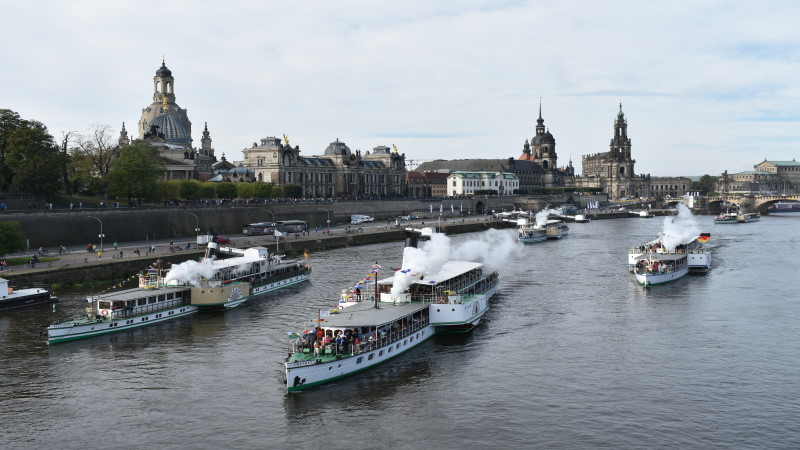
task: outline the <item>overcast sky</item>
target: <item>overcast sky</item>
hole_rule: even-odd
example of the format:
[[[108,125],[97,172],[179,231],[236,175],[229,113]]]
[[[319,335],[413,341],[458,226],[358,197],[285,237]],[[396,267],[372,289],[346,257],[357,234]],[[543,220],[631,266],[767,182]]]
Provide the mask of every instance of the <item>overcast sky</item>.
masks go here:
[[[109,124],[118,132],[122,122],[134,133],[143,108],[152,103],[153,78],[164,54],[174,77],[177,103],[188,110],[197,147],[206,121],[218,156],[240,161],[242,149],[264,137],[287,135],[306,157],[319,154],[336,138],[363,152],[379,145],[396,145],[408,160],[520,157],[525,139],[534,135],[540,96],[545,124],[555,136],[560,167],[571,159],[579,172],[582,155],[607,151],[620,101],[628,121],[636,172],[662,176],[745,171],[762,160],[792,160],[798,156],[800,112],[800,2],[794,1],[398,1],[207,1],[0,1],[4,45],[0,46],[0,107],[43,122],[57,139],[67,130],[85,132],[92,123]]]

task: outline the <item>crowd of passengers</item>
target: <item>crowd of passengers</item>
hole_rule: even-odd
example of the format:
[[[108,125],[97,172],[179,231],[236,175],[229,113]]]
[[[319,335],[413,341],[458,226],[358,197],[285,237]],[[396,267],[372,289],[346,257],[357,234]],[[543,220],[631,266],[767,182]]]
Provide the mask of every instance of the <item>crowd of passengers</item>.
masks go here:
[[[338,355],[349,354],[355,354],[381,347],[408,333],[415,331],[418,327],[427,325],[428,316],[416,315],[409,321],[399,320],[376,329],[359,328],[340,330],[323,329],[319,327],[301,337],[296,343],[295,351],[305,353],[313,353],[316,358],[326,353]]]

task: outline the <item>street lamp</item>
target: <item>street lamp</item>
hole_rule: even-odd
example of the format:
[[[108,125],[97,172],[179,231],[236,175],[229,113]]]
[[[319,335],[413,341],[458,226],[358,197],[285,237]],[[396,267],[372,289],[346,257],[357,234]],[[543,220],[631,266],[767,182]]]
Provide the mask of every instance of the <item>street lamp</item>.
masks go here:
[[[195,231],[197,233],[195,234],[199,236],[200,229],[199,224],[199,220],[198,216],[192,213],[184,211],[181,211],[192,216],[196,219],[196,226]]]
[[[103,246],[103,238],[104,238],[102,221],[98,218],[93,216],[88,216],[86,217],[92,218],[96,220],[100,223],[100,232],[99,236],[100,240],[100,251],[103,251],[104,247]]]
[[[330,229],[330,213],[327,209],[319,207],[317,208],[324,211],[325,211],[327,215],[327,228]]]
[[[272,218],[273,223],[275,224],[274,229],[274,233],[276,240],[276,256],[279,252],[279,241],[280,237],[278,233],[280,233],[280,232],[277,228],[277,224],[275,221],[275,216],[273,212],[269,210],[263,210],[266,212],[270,213]]]

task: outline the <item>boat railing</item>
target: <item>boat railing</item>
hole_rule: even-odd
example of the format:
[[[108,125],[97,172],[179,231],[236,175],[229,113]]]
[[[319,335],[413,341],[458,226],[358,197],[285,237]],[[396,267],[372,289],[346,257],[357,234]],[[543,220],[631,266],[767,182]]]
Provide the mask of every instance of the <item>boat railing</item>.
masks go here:
[[[167,300],[160,302],[140,306],[119,308],[112,311],[109,317],[111,319],[122,319],[141,315],[147,313],[160,311],[190,304],[190,299],[181,297],[176,299]]]
[[[391,345],[416,333],[429,325],[429,319],[426,317],[417,320],[405,328],[384,333],[383,335],[372,333],[368,337],[364,334],[364,339],[358,344],[353,343],[349,344],[339,345],[333,340],[321,348],[313,349],[313,342],[306,341],[302,338],[294,340],[290,346],[289,353],[312,356],[317,358],[316,362],[322,362],[322,357],[333,357],[339,359],[347,358],[382,348]],[[309,360],[301,357],[301,360]]]

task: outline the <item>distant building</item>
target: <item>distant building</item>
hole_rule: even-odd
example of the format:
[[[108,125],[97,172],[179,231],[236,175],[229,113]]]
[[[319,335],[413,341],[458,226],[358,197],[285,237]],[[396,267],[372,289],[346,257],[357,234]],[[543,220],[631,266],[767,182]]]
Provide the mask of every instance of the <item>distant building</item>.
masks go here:
[[[406,175],[406,197],[419,198],[442,197],[446,196],[447,192],[447,179],[449,172],[429,172],[409,171]]]
[[[477,171],[475,172],[457,171],[449,174],[447,180],[447,196],[454,196],[473,195],[478,191],[496,191],[498,195],[507,195],[512,194],[519,189],[519,179],[513,173],[505,172]]]
[[[179,107],[175,100],[174,79],[162,59],[162,65],[157,71],[153,80],[154,86],[153,101],[149,106],[142,109],[142,114],[138,124],[139,138],[157,148],[166,161],[164,180],[208,180],[213,176],[212,165],[216,162],[207,125],[205,125],[201,140],[201,146],[199,150],[192,147],[191,124],[186,110]],[[124,122],[118,140],[120,146],[128,145],[130,141]]]
[[[326,148],[323,155],[306,157],[300,155],[299,145],[292,148],[284,135],[284,142],[275,137],[268,137],[248,148],[242,150],[244,155],[243,167],[252,170],[257,181],[269,182],[275,185],[298,184],[303,188],[303,197],[379,197],[404,195],[406,179],[405,156],[384,146],[378,146],[362,155],[360,150],[353,151],[344,143],[337,139]]]
[[[610,142],[610,151],[582,156],[582,175],[573,179],[573,186],[601,188],[612,199],[619,199],[627,197],[651,197],[649,175],[636,175],[634,170],[635,162],[631,154],[631,140],[628,136],[627,129],[628,125],[620,102],[620,108],[614,123],[614,134]]]
[[[231,182],[235,183],[248,182],[255,182],[255,174],[253,170],[245,168],[241,164],[237,165],[226,160],[224,153],[223,154],[219,161],[213,164],[212,168],[214,176],[207,181],[214,182]]]
[[[733,173],[723,172],[717,182],[717,192],[724,194],[780,194],[797,191],[800,184],[800,165],[794,161],[765,161],[754,166],[756,170]]]

